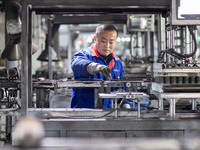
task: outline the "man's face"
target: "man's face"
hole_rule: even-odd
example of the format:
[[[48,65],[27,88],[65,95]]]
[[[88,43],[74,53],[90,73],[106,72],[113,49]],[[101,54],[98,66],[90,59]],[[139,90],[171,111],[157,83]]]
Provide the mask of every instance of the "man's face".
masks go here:
[[[115,31],[110,31],[102,30],[99,36],[94,38],[96,45],[97,51],[98,51],[100,55],[107,56],[113,52],[116,42],[117,38],[117,32]]]

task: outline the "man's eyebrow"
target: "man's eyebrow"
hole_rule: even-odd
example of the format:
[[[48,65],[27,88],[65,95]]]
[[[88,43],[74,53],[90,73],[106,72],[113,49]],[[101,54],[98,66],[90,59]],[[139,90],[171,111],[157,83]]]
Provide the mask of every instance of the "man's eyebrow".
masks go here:
[[[103,40],[107,40],[107,38],[102,37]]]
[[[106,38],[102,37],[103,40],[109,40]],[[110,39],[109,41],[114,41],[114,39]]]

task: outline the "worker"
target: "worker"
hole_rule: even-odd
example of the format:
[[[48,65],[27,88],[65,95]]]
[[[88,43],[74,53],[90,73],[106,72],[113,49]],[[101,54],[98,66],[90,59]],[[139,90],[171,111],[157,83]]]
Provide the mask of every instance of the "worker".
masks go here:
[[[94,43],[89,47],[81,50],[74,54],[74,57],[71,63],[71,65],[74,75],[74,79],[100,79],[104,80],[117,79],[121,79],[121,77],[125,75],[123,69],[122,63],[121,61],[113,52],[116,44],[118,33],[117,29],[113,25],[109,24],[101,24],[96,28],[96,32],[94,38]],[[94,108],[94,88],[73,88],[70,107],[73,108]],[[111,100],[109,99],[104,99],[103,109],[104,108],[111,108]]]

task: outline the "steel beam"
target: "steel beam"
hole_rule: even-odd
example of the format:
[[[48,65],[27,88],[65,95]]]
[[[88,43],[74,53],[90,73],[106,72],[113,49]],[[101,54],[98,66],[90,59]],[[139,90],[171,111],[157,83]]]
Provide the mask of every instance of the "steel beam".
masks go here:
[[[55,19],[53,21],[54,24],[86,24],[91,23],[91,24],[104,22],[118,24],[126,24],[127,20],[127,15],[92,15],[76,16],[69,16],[55,15]]]
[[[74,12],[80,12],[84,13],[89,12],[91,13],[96,12],[101,12],[103,13],[108,12],[112,13],[117,12],[115,13],[128,12],[134,12],[138,11],[143,12],[161,12],[166,11],[169,9],[170,5],[170,1],[168,0],[140,0],[122,0],[124,1],[118,0],[109,1],[105,0],[100,0],[102,1],[96,0],[91,1],[89,0],[73,0],[75,1],[69,0],[56,0],[58,1],[50,0],[33,0],[35,1],[29,0],[23,0],[23,6],[31,5],[34,11],[38,12],[39,13],[53,13]]]
[[[104,0],[98,1],[100,0],[92,0],[94,1],[88,0],[56,0],[58,1],[50,0],[33,0],[35,1],[29,0],[23,0],[24,3],[28,5],[29,4],[30,4],[34,6],[33,8],[40,8],[44,6],[46,7],[50,7],[55,6],[59,8],[73,7],[76,8],[85,6],[86,7],[94,6],[95,7],[99,7],[104,6],[112,8],[117,7],[125,7],[125,6],[130,8],[131,7],[141,7],[146,8],[150,6],[151,6],[150,8],[162,7],[166,7],[170,6],[170,0],[132,0],[122,0],[124,1],[119,0],[115,0],[111,1]]]

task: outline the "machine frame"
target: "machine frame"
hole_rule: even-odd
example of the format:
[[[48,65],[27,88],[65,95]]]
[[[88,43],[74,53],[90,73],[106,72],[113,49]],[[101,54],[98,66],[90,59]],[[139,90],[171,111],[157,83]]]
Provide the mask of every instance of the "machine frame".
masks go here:
[[[156,136],[165,136],[174,137],[187,136],[191,135],[192,131],[200,131],[199,127],[198,120],[194,120],[189,122],[186,120],[166,120],[162,121],[162,115],[158,119],[144,120],[137,118],[128,116],[127,118],[113,118],[112,114],[109,118],[90,119],[72,119],[63,118],[59,118],[49,119],[48,116],[49,113],[53,115],[57,113],[55,109],[46,109],[46,112],[44,114],[44,109],[31,109],[32,93],[33,86],[32,83],[32,70],[31,72],[32,58],[31,45],[32,41],[31,34],[32,36],[31,26],[32,22],[31,18],[33,10],[38,14],[46,14],[50,15],[56,13],[60,14],[65,13],[83,13],[85,14],[90,13],[105,14],[113,13],[117,14],[122,13],[151,13],[165,14],[169,10],[170,6],[174,1],[164,0],[153,0],[149,1],[143,0],[119,0],[109,1],[105,0],[101,1],[97,0],[89,1],[91,0],[80,0],[76,1],[68,0],[59,0],[55,1],[51,0],[22,0],[22,37],[21,39],[22,43],[22,50],[21,83],[21,96],[22,106],[20,112],[19,110],[20,117],[27,116],[35,115],[39,117],[44,124],[47,135],[45,136],[54,136],[63,137],[67,136],[71,132],[72,137],[76,135],[77,131],[81,131],[92,136],[94,136],[101,132],[104,136],[108,135],[111,136],[134,137],[149,136],[156,131],[158,131]],[[61,113],[66,114],[72,112],[65,110]],[[133,111],[129,114],[133,115],[135,113]],[[95,113],[99,113],[98,108]],[[126,111],[125,114],[130,111]]]

